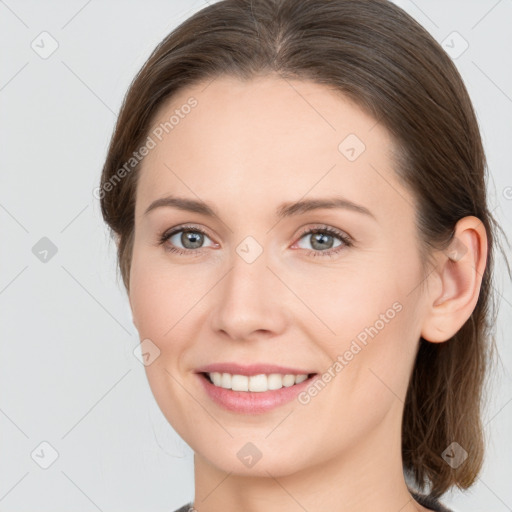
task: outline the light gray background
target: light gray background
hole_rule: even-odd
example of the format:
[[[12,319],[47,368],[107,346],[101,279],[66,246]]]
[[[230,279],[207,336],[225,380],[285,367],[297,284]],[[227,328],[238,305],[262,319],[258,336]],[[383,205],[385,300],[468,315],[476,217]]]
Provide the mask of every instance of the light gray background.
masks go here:
[[[114,244],[110,242],[92,191],[97,186],[108,143],[124,93],[131,80],[158,42],[183,20],[205,5],[205,1],[33,1],[0,0],[0,35],[2,58],[0,69],[1,143],[0,223],[1,228],[0,277],[1,350],[0,357],[0,426],[1,436],[0,479],[0,510],[4,512],[33,511],[171,511],[193,498],[193,452],[170,427],[153,399],[143,368],[133,353],[139,340],[131,319],[126,293],[116,278]],[[424,25],[439,42],[447,40],[457,54],[463,49],[463,39],[449,35],[456,30],[469,44],[468,50],[454,58],[471,95],[480,122],[492,177],[489,187],[491,207],[508,235],[512,236],[512,182],[509,147],[512,140],[512,2],[508,0],[449,1],[397,0],[398,4]],[[512,511],[512,440],[512,355],[511,342],[512,293],[499,254],[497,286],[502,296],[498,332],[502,364],[486,416],[489,445],[485,468],[471,492],[446,494],[444,502],[459,511]],[[31,250],[45,236],[57,247],[57,253],[42,263]],[[58,44],[56,52],[44,59],[31,48],[32,43],[42,52],[51,49],[51,39],[39,35],[46,30]],[[51,462],[51,448],[41,442],[49,443],[59,456],[46,470],[39,465]]]

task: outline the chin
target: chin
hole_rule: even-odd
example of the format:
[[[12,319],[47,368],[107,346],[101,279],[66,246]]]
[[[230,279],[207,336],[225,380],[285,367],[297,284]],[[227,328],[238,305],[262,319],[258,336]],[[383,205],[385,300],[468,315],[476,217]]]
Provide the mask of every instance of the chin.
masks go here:
[[[301,451],[301,446],[289,446],[289,453],[274,447],[269,447],[269,443],[263,440],[254,442],[231,439],[229,443],[222,445],[209,446],[204,450],[192,446],[196,456],[202,458],[209,464],[223,472],[241,476],[264,477],[282,477],[291,475],[307,467],[307,455],[303,452],[299,461],[297,455]]]

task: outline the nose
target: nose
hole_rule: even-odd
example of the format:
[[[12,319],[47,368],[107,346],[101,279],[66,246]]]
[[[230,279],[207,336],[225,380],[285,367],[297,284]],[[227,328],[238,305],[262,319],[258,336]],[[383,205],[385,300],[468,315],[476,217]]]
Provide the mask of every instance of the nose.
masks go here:
[[[267,254],[264,250],[256,260],[251,262],[235,252],[230,261],[231,265],[227,274],[216,287],[217,292],[212,298],[215,302],[211,319],[211,327],[218,333],[223,333],[223,336],[236,341],[242,341],[260,337],[272,337],[280,335],[285,331],[291,316],[286,306],[285,287],[269,266]]]

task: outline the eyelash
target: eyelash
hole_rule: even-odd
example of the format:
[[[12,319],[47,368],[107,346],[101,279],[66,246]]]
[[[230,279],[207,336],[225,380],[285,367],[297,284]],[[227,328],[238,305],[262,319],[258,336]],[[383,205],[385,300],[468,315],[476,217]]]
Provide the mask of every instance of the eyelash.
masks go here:
[[[324,251],[312,250],[307,251],[309,256],[318,257],[332,257],[344,249],[353,245],[351,238],[339,231],[328,226],[305,229],[300,235],[298,240],[309,234],[324,233],[338,238],[344,243],[336,248]],[[174,235],[183,231],[194,232],[200,233],[210,238],[208,234],[202,229],[198,227],[190,225],[183,225],[175,228],[169,232],[165,232],[159,236],[158,245],[163,245]],[[167,246],[163,248],[169,252],[184,255],[189,255],[198,256],[202,253],[201,249],[180,249],[173,246]]]

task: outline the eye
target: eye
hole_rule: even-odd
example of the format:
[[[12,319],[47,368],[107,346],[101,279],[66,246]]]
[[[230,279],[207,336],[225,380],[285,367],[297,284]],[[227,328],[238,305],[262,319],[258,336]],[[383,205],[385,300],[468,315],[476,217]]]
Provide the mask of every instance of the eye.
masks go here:
[[[158,244],[164,246],[166,251],[176,253],[183,255],[201,255],[205,238],[209,238],[206,232],[197,226],[186,226],[179,226],[163,233],[159,237]],[[308,255],[332,257],[353,244],[352,240],[344,233],[328,226],[323,226],[308,229],[302,232],[298,243],[303,239],[309,240],[310,245],[314,248],[308,251]],[[212,242],[211,247],[218,247],[218,244]],[[335,239],[338,239],[339,243],[335,245]]]
[[[159,238],[159,244],[164,246],[166,251],[173,252],[180,254],[198,254],[203,252],[197,249],[202,249],[205,238],[209,238],[205,231],[195,226],[180,226],[170,231],[163,233]],[[166,243],[170,241],[170,245]],[[212,246],[216,246],[215,242]],[[182,247],[179,246],[181,243]]]
[[[349,247],[353,245],[352,240],[344,233],[328,226],[323,226],[321,227],[311,228],[303,232],[298,243],[303,239],[308,240],[311,247],[313,247],[313,250],[309,250],[308,255],[332,257],[342,251],[345,247]],[[335,239],[338,239],[340,243],[335,246]]]

